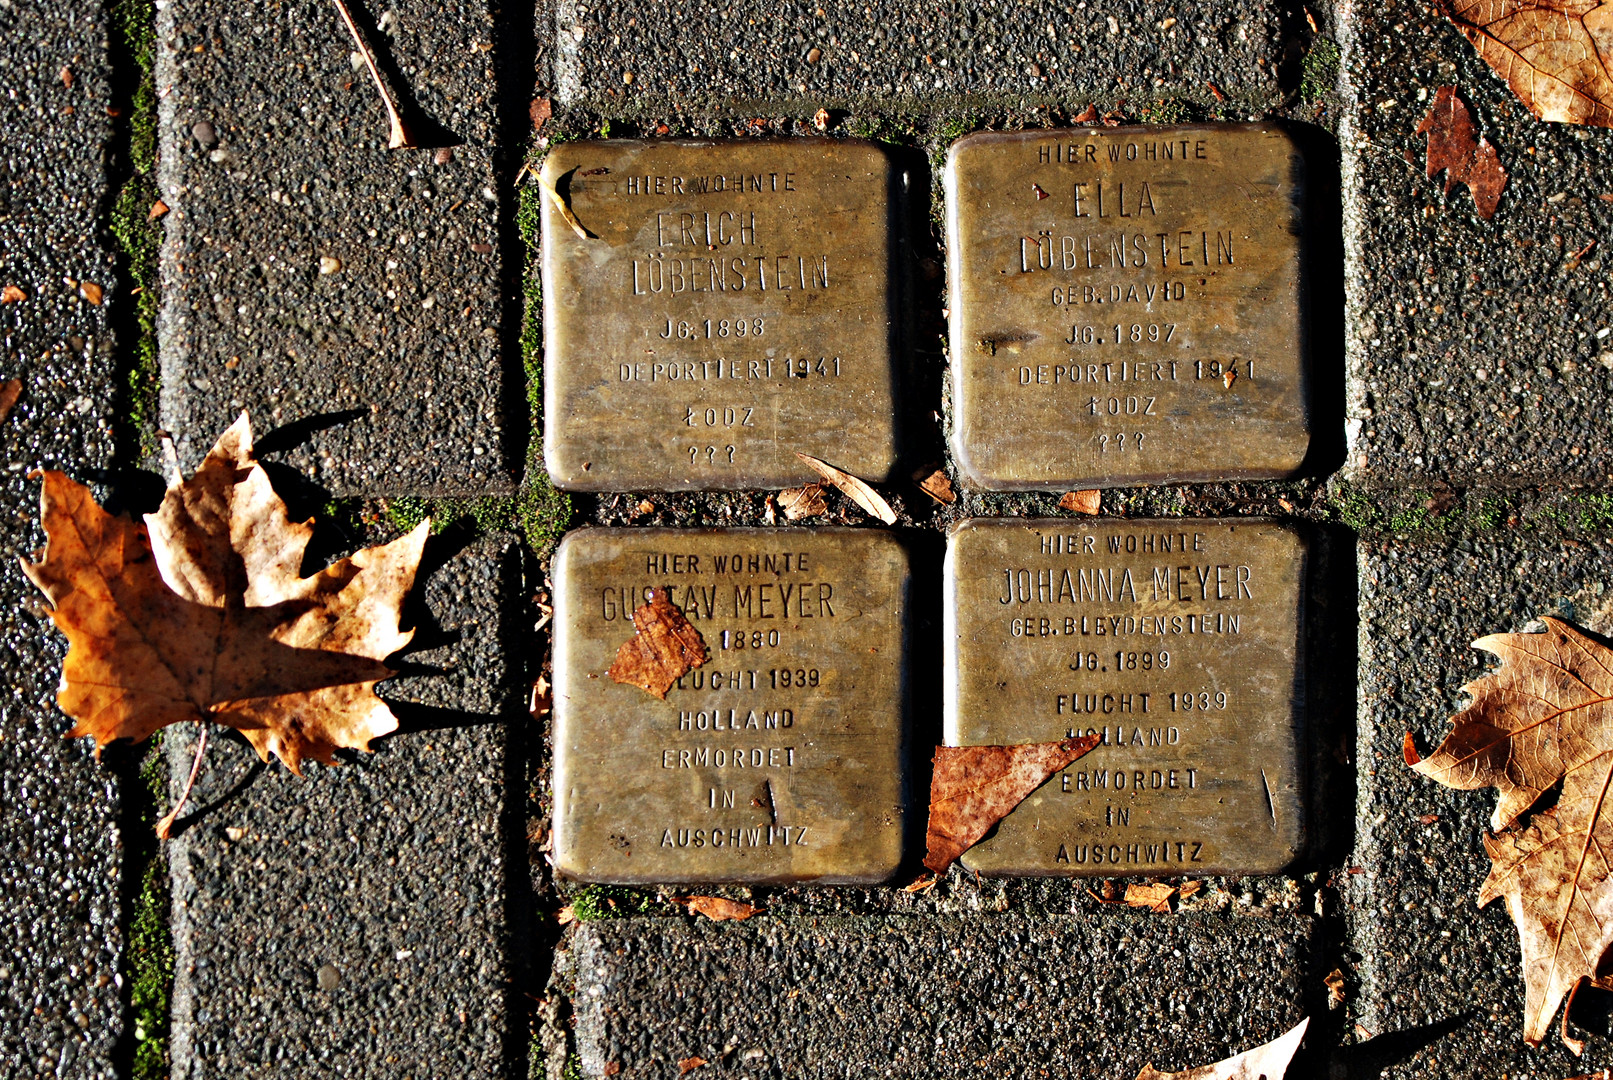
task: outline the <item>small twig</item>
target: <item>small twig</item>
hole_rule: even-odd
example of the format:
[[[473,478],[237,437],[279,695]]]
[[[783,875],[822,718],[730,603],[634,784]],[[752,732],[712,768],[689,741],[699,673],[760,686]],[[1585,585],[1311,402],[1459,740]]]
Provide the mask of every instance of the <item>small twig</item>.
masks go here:
[[[563,218],[580,239],[588,240],[594,237],[583,227],[566,201],[559,193],[555,186],[546,179],[540,171],[533,173],[539,184]]]
[[[413,136],[404,123],[392,94],[379,72],[372,52],[343,0],[333,0],[357,47],[377,87],[388,115],[391,127],[388,149],[417,147]]]
[[[204,720],[198,720],[200,730],[194,760],[184,788],[178,801],[171,811],[160,820],[156,827],[156,834],[159,839],[165,840],[169,838],[173,824],[186,803],[199,772],[208,742],[209,724]]]

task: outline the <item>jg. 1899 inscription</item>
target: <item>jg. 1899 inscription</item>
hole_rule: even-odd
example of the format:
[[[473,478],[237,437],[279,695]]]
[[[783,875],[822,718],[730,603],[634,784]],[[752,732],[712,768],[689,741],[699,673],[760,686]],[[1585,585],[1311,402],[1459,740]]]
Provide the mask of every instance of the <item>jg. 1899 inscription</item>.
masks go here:
[[[1301,328],[1300,227],[1301,157],[1284,131],[1267,125],[1199,125],[983,134],[961,139],[951,150],[946,176],[951,324],[956,420],[952,441],[960,470],[973,486],[999,490],[1086,487],[1289,475],[1298,468],[1310,442]]]
[[[896,400],[890,279],[892,169],[883,151],[865,142],[810,139],[781,141],[607,141],[564,143],[549,154],[541,172],[589,235],[578,236],[551,199],[544,202],[542,260],[546,362],[546,465],[556,485],[573,490],[695,490],[779,487],[816,478],[794,454],[810,453],[871,481],[887,479],[896,459]]]
[[[773,882],[877,883],[892,875],[901,861],[905,808],[906,621],[909,574],[906,550],[888,533],[832,529],[589,529],[569,534],[557,554],[554,656],[554,859],[558,872],[579,880],[626,883]],[[662,590],[701,633],[711,658],[673,684],[664,701],[604,676],[621,644],[635,634],[632,614],[652,590]]]
[[[1301,618],[1305,555],[1302,539],[1286,527],[1263,520],[1014,521],[975,519],[953,528],[945,570],[945,725],[949,745],[1020,744],[1098,732],[1101,744],[1031,795],[963,859],[966,865],[988,875],[1267,873],[1279,871],[1296,857],[1304,833],[1300,791]]]

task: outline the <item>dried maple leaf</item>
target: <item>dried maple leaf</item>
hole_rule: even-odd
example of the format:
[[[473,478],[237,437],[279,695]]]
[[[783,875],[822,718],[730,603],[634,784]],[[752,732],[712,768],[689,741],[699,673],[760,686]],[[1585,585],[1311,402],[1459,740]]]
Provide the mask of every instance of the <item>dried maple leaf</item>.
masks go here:
[[[937,747],[934,754],[924,866],[939,875],[961,854],[981,839],[997,823],[1050,777],[1098,745],[1100,735],[1094,734],[1052,742],[1011,746]]]
[[[801,487],[786,489],[780,492],[777,497],[777,504],[787,520],[792,521],[824,514],[827,510],[827,503],[823,494],[823,485],[818,482]]]
[[[1070,491],[1063,495],[1059,501],[1058,505],[1060,509],[1070,512],[1076,512],[1088,515],[1098,515],[1101,511],[1101,492],[1097,490]]]
[[[1613,8],[1599,0],[1438,0],[1442,11],[1475,47],[1480,57],[1501,77],[1530,112],[1545,121],[1613,127]]]
[[[863,481],[856,477],[815,457],[798,452],[796,456],[849,497],[869,514],[887,525],[896,522],[896,514],[883,497]]]
[[[649,592],[649,601],[632,612],[636,635],[621,645],[614,662],[607,672],[614,681],[637,686],[663,700],[673,683],[688,671],[704,664],[710,655],[699,631],[689,623],[679,608],[668,598],[665,590],[652,588]]]
[[[1469,790],[1492,785],[1501,793],[1491,824],[1499,833],[1484,839],[1493,866],[1480,891],[1480,907],[1502,896],[1521,936],[1525,989],[1524,1039],[1539,1046],[1563,997],[1581,981],[1595,979],[1598,965],[1613,943],[1613,885],[1607,851],[1613,844],[1613,809],[1605,798],[1613,779],[1613,651],[1558,620],[1547,617],[1543,634],[1492,634],[1472,644],[1501,658],[1499,669],[1462,687],[1473,703],[1452,719],[1453,729],[1432,755],[1420,759],[1408,733],[1405,749],[1408,763],[1418,772],[1450,787]],[[1554,809],[1521,821],[1530,807],[1560,782],[1563,788]]]
[[[159,510],[140,523],[104,512],[86,488],[58,472],[43,473],[42,523],[49,542],[42,560],[23,569],[52,602],[52,619],[70,642],[57,701],[76,723],[70,735],[92,735],[98,748],[115,739],[142,740],[159,728],[183,721],[211,721],[240,730],[264,760],[273,752],[296,773],[305,757],[331,763],[336,748],[368,749],[369,740],[394,730],[398,722],[373,688],[393,672],[381,662],[413,637],[398,629],[399,609],[413,582],[429,523],[390,544],[362,551],[304,579],[298,574],[312,526],[293,522],[251,452],[251,430],[244,415],[222,437],[193,477],[169,489]]]
[[[918,487],[933,499],[942,504],[953,504],[957,498],[951,481],[942,469],[936,469],[916,478]]]
[[[0,387],[0,423],[8,418],[12,410],[20,398],[23,386],[19,379],[11,379]]]
[[[1158,1072],[1149,1064],[1138,1075],[1137,1080],[1282,1080],[1294,1055],[1302,1042],[1308,1023],[1308,1017],[1278,1039],[1218,1063],[1173,1073]]]
[[[766,909],[741,902],[716,897],[702,896],[690,896],[685,898],[679,898],[674,901],[686,907],[690,912],[699,914],[714,921],[744,920],[762,912]]]
[[[1469,189],[1480,217],[1487,220],[1494,216],[1508,178],[1494,147],[1482,137],[1475,137],[1475,128],[1470,112],[1452,85],[1438,88],[1433,106],[1415,131],[1427,136],[1426,175],[1432,179],[1442,170],[1446,172],[1444,191],[1447,196],[1456,183],[1465,183]]]

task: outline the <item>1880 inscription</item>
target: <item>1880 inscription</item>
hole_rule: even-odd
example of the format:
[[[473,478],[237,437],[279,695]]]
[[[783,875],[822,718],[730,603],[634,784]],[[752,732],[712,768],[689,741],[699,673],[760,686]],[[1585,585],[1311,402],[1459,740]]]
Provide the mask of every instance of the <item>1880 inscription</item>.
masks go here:
[[[1016,521],[974,519],[953,529],[946,565],[946,736],[950,745],[1019,744],[1098,732],[1101,745],[1040,788],[1002,822],[995,833],[964,856],[966,865],[983,873],[1007,875],[1152,874],[1278,872],[1298,854],[1304,830],[1299,791],[1300,631],[1305,554],[1301,538],[1283,526],[1260,520]]]
[[[589,236],[578,236],[551,199],[544,203],[543,256],[547,468],[558,487],[578,490],[775,488],[815,478],[794,452],[816,455],[869,480],[887,479],[896,459],[896,400],[890,279],[892,169],[883,151],[864,142],[811,140],[728,142],[682,140],[577,142],[560,145],[548,156],[542,172]]]
[[[1300,157],[1286,133],[1266,125],[1200,125],[974,135],[959,141],[951,151],[946,177],[955,411],[954,448],[960,469],[972,485],[997,490],[1079,487],[1289,475],[1298,468],[1310,442],[1301,330]]]
[[[568,535],[558,554],[554,662],[555,766],[555,864],[568,877],[603,882],[778,882],[873,883],[888,879],[901,861],[905,799],[904,739],[908,558],[889,534],[835,529],[590,529]],[[619,646],[634,635],[632,614],[652,589],[663,590],[703,635],[711,659],[676,682],[663,701],[605,676]]]

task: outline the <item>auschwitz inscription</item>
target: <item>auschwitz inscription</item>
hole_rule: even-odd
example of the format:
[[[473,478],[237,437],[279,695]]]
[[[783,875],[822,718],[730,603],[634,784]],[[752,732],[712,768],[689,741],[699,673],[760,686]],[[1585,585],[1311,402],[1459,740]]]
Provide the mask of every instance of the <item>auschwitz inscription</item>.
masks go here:
[[[905,806],[906,618],[909,575],[906,552],[890,534],[836,529],[589,529],[569,534],[557,554],[554,662],[554,858],[558,872],[579,880],[622,883],[777,882],[874,883],[890,877],[901,860]],[[674,682],[664,701],[602,677],[650,591],[664,592],[700,632],[710,652],[710,661]]]
[[[1299,772],[1302,595],[1306,552],[1300,538],[1286,527],[1264,520],[1018,521],[975,519],[954,527],[947,554],[945,725],[949,745],[1031,743],[1091,732],[1102,736],[1099,746],[1038,790],[963,858],[966,865],[988,875],[1041,875],[1277,872],[1297,855],[1304,835]]]
[[[954,144],[946,172],[951,329],[956,417],[952,442],[960,468],[970,485],[997,490],[1086,487],[1289,475],[1298,468],[1310,442],[1303,352],[1300,259],[1301,160],[1290,138],[1277,127],[1250,124],[979,134]]]
[[[896,397],[890,278],[892,170],[883,150],[851,140],[727,141],[676,140],[578,142],[559,145],[544,162],[543,177],[567,203],[588,236],[580,236],[563,220],[552,199],[544,202],[542,263],[546,362],[546,465],[556,485],[573,490],[776,488],[815,479],[794,452],[815,455],[868,480],[886,480],[896,460]]]

